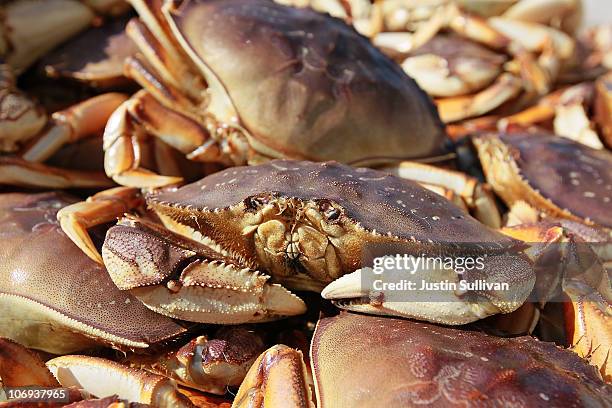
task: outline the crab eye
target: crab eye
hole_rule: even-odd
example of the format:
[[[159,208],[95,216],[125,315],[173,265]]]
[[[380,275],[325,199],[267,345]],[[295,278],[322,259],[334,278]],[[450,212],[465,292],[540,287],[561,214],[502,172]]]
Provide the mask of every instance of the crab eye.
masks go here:
[[[340,210],[334,207],[331,203],[331,202],[324,200],[326,201],[320,201],[319,204],[319,208],[321,212],[325,217],[328,221],[334,221],[338,220],[341,214]]]
[[[244,203],[245,203],[246,208],[252,210],[256,210],[262,207],[268,203],[269,201],[268,197],[262,196],[253,196],[245,199]]]

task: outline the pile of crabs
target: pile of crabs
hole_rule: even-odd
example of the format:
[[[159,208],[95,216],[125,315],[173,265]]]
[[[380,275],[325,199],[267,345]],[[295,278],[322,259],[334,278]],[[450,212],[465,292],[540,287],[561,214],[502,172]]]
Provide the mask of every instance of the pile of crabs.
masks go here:
[[[11,0],[0,7],[0,407],[60,406],[81,407],[402,407],[406,406],[527,407],[610,407],[612,401],[612,25],[583,29],[581,0]],[[394,280],[396,275],[378,275],[373,264],[396,254],[418,257],[479,258],[483,267],[469,270],[423,264],[406,274],[428,285],[470,283],[466,289],[449,286],[433,292],[396,294],[371,284],[373,279]],[[62,398],[39,400],[7,390],[63,389]]]

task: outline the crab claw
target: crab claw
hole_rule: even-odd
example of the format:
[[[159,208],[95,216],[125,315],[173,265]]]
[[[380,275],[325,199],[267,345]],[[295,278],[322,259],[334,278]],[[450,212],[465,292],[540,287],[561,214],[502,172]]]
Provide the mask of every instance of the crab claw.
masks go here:
[[[314,407],[314,397],[311,390],[312,379],[303,360],[301,352],[284,345],[276,345],[261,354],[252,366],[240,387],[231,408],[264,407]]]
[[[527,298],[536,282],[532,266],[525,257],[511,254],[498,255],[488,256],[483,260],[484,268],[476,274],[466,273],[462,275],[451,269],[422,264],[414,265],[415,269],[408,272],[404,270],[389,270],[381,274],[376,274],[372,268],[366,267],[341,277],[328,285],[322,292],[323,297],[332,301],[339,307],[347,310],[371,314],[407,317],[437,323],[456,325],[466,324],[499,313],[509,313],[521,306]],[[494,286],[483,286],[482,281]],[[503,283],[509,285],[505,289]]]
[[[252,364],[265,347],[261,336],[252,330],[239,326],[226,326],[219,329],[212,339],[205,336],[198,336],[180,348],[163,353],[162,357],[137,354],[131,355],[127,359],[131,366],[168,377],[187,387],[215,394],[224,395],[228,386],[239,386]]]
[[[612,317],[612,287],[609,274],[603,264],[599,254],[596,250],[598,246],[607,247],[599,230],[573,222],[560,221],[525,224],[501,229],[504,234],[535,244],[529,255],[534,257],[539,271],[535,293],[543,302],[551,297],[559,283],[564,293],[569,299],[564,305],[564,315],[566,322],[567,337],[571,342],[573,351],[597,367],[605,381],[612,381],[612,327],[609,322]],[[549,270],[550,259],[558,260],[554,264],[555,272],[541,273]]]
[[[184,407],[194,407],[191,403],[178,392],[176,382],[167,378],[123,366],[118,363],[100,358],[85,356],[69,355],[56,358],[47,362],[48,368],[63,387],[78,387],[100,398],[116,395],[120,398],[132,402],[137,402],[162,408],[167,407],[179,408]]]
[[[111,277],[119,289],[128,290],[149,308],[158,313],[182,320],[205,323],[234,324],[265,321],[305,313],[306,307],[302,300],[280,285],[269,283],[270,277],[256,271],[237,265],[235,261],[224,257],[203,245],[180,236],[152,223],[131,218],[124,218],[108,231],[102,250],[103,259]]]
[[[48,387],[55,387],[59,385],[38,354],[9,339],[0,337],[0,385],[7,387],[19,387],[33,385]]]

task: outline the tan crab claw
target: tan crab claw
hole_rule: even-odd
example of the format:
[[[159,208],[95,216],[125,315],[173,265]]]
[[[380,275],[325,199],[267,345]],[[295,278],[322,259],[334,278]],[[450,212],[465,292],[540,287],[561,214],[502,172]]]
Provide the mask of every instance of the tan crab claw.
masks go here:
[[[436,101],[442,120],[447,123],[454,122],[471,117],[479,116],[491,111],[511,99],[517,96],[522,90],[522,81],[515,75],[508,73],[503,73],[488,87],[472,95],[459,96],[441,99]]]
[[[454,325],[466,324],[499,313],[509,313],[522,305],[532,290],[535,282],[535,277],[526,265],[528,261],[515,254],[490,254],[482,260],[484,268],[476,274],[467,272],[462,274],[450,268],[432,263],[413,263],[409,270],[398,267],[389,267],[382,271],[367,267],[341,277],[327,286],[322,292],[323,297],[332,301],[339,307],[347,310],[365,313],[409,317],[432,322]],[[488,288],[466,284],[485,278],[488,283],[508,284],[513,290],[505,290],[502,285]],[[377,258],[383,260],[379,265],[385,265],[384,258]]]
[[[178,392],[176,382],[170,379],[143,371],[126,367],[112,361],[94,357],[71,355],[54,358],[46,363],[48,368],[63,387],[78,387],[100,398],[116,395],[120,398],[132,402],[137,402],[163,408],[168,407],[177,408],[194,406]]]
[[[249,328],[241,326],[225,326],[218,330],[211,336],[198,336],[179,348],[169,349],[165,348],[162,352],[151,355],[144,355],[140,353],[133,353],[125,359],[132,367],[143,369],[175,380],[182,385],[209,393],[221,395],[226,394],[228,386],[239,386],[254,361],[265,348],[262,337],[259,333]]]
[[[230,324],[264,321],[305,313],[306,309],[304,302],[282,286],[270,282],[270,277],[251,269],[240,266],[230,259],[222,256],[202,244],[190,240],[169,231],[158,225],[135,219],[125,218],[109,230],[101,252],[111,277],[119,289],[128,290],[149,308],[157,313],[184,320],[207,323]]]
[[[304,407],[315,408],[315,399],[312,389],[312,379],[307,367],[304,362],[301,352],[283,345],[276,345],[261,354],[251,367],[234,400],[231,408],[268,407]]]
[[[155,136],[185,154],[191,155],[194,160],[202,157],[211,158],[211,150],[216,149],[214,144],[206,152],[203,147],[210,138],[207,132],[192,119],[165,107],[154,99],[150,94],[141,91],[122,104],[111,116],[104,132],[105,170],[108,176],[113,178],[117,183],[128,186],[141,187],[159,187],[179,183],[183,179],[178,177],[161,176],[141,167],[140,158],[140,145],[143,134],[141,129],[136,126],[134,122],[145,122],[144,128],[147,133]],[[211,159],[218,159],[216,152]]]

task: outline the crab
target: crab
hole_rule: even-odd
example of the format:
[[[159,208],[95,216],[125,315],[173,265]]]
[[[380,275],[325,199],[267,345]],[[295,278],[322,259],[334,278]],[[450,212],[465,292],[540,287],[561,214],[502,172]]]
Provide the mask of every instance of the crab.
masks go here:
[[[175,190],[163,191],[146,197],[146,203],[166,228],[140,217],[128,216],[108,230],[101,257],[115,283],[121,290],[127,290],[156,312],[184,320],[214,323],[238,323],[259,321],[305,312],[305,304],[287,289],[319,291],[335,280],[335,289],[327,293],[333,298],[356,293],[359,280],[336,279],[359,268],[372,255],[382,251],[396,253],[486,256],[482,270],[465,272],[463,278],[511,282],[511,291],[470,291],[466,293],[445,292],[434,309],[429,301],[397,302],[358,299],[340,304],[374,313],[398,314],[450,324],[462,324],[501,312],[510,312],[522,304],[532,288],[535,277],[521,245],[484,226],[442,197],[411,182],[377,171],[364,168],[357,169],[334,162],[322,163],[276,160],[266,164],[231,168]],[[87,228],[112,219],[126,209],[125,203],[109,198],[124,194],[124,202],[139,193],[123,188],[65,208],[57,214],[63,229],[93,260],[103,261],[87,234]],[[462,276],[451,269],[435,270],[424,268],[417,275],[431,281],[458,280]]]
[[[275,346],[261,355],[252,367],[234,399],[233,408],[257,406],[274,407],[287,405],[313,407],[367,407],[378,406],[399,407],[423,405],[440,407],[454,405],[491,407],[496,406],[544,407],[549,406],[606,407],[612,403],[612,387],[603,381],[595,369],[575,354],[549,343],[541,342],[531,337],[501,338],[474,331],[468,331],[400,319],[342,312],[336,316],[323,318],[318,322],[312,342],[310,356],[314,388],[300,352],[282,345]]]
[[[513,133],[506,134],[486,133],[474,137],[473,142],[488,182],[509,207],[519,201],[527,203],[537,211],[553,216],[581,222],[610,231],[612,226],[612,154],[605,150],[595,150],[567,139],[545,134]]]
[[[59,354],[74,352],[102,344],[113,345],[119,348],[144,349],[155,343],[159,343],[184,333],[185,329],[171,320],[150,311],[129,294],[116,289],[105,269],[82,254],[70,241],[62,231],[56,219],[56,212],[66,205],[76,202],[75,198],[59,193],[23,194],[2,194],[0,202],[0,217],[2,242],[0,246],[0,257],[2,268],[0,275],[0,307],[3,312],[0,318],[0,335],[10,338],[28,347]]]
[[[39,58],[60,44],[94,23],[97,15],[109,14],[114,15],[124,13],[130,6],[123,0],[14,0],[3,2],[1,7],[0,34],[0,57],[18,74],[24,71]],[[30,24],[34,18],[37,24]]]
[[[298,6],[310,5],[318,10],[331,13],[354,25],[362,33],[372,38],[373,43],[401,63],[403,67],[436,101],[442,120],[449,123],[487,113],[512,100],[523,104],[549,91],[562,70],[576,63],[574,32],[581,15],[580,1],[553,0],[484,2],[480,1],[441,1],[418,2],[399,0],[385,0],[369,5],[362,1],[292,1],[281,1]],[[442,29],[456,34],[450,38],[445,34],[438,34]],[[478,42],[497,52],[493,53],[481,47]]]
[[[147,2],[134,0],[132,4],[141,17],[128,24],[127,31],[142,53],[126,63],[126,74],[145,88],[119,107],[112,116],[105,130],[106,173],[122,186],[157,187],[180,182],[178,178],[159,176],[142,167],[137,154],[144,133],[161,139],[193,160],[222,163],[227,166],[258,162],[272,158],[283,158],[371,163],[400,159],[432,157],[446,152],[446,136],[435,108],[425,93],[395,64],[343,22],[310,10],[286,7],[266,0],[188,1]]]
[[[6,336],[27,347],[56,354],[72,353],[98,347],[111,347],[127,353],[124,363],[170,378],[185,386],[216,394],[224,394],[227,386],[238,386],[251,363],[264,348],[259,334],[239,326],[221,329],[209,335],[192,336],[191,340],[184,342],[185,337],[189,334],[183,326],[146,308],[131,295],[116,288],[105,269],[88,258],[72,244],[60,229],[56,219],[57,210],[77,200],[60,193],[20,194],[2,194],[0,202],[0,219],[2,243],[0,247],[0,259],[2,266],[0,285],[0,336]]]

